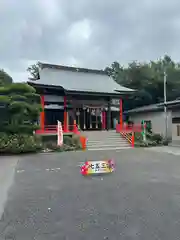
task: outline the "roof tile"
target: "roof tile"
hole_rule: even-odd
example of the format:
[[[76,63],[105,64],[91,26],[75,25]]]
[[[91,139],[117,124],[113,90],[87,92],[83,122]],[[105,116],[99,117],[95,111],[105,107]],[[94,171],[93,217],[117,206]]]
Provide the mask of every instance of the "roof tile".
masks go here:
[[[42,69],[40,71],[40,79],[39,79],[34,82],[33,80],[33,83],[53,86],[60,86],[66,90],[69,91],[95,92],[104,93],[115,93],[113,94],[120,92],[134,92],[134,90],[124,87],[116,83],[112,78],[107,75],[102,71],[95,70],[85,71],[81,71],[82,69],[79,71],[72,71],[72,68],[65,67],[61,68],[51,68],[45,65],[44,65]]]

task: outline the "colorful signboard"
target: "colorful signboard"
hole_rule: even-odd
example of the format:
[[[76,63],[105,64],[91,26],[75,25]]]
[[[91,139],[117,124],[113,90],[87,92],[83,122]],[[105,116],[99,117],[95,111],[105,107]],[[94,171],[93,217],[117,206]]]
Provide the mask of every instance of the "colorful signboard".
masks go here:
[[[110,160],[98,161],[89,161],[85,162],[83,166],[81,166],[81,174],[84,175],[101,174],[114,172],[115,168],[115,165],[113,160],[111,158]]]

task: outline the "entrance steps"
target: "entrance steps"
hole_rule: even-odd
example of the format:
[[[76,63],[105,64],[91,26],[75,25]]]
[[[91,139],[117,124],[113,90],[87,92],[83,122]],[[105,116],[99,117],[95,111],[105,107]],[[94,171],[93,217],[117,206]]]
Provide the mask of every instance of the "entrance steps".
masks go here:
[[[87,150],[119,150],[124,149],[131,148],[131,147],[130,143],[119,134],[114,131],[89,131],[84,132],[85,137],[86,136],[88,140],[87,145]]]

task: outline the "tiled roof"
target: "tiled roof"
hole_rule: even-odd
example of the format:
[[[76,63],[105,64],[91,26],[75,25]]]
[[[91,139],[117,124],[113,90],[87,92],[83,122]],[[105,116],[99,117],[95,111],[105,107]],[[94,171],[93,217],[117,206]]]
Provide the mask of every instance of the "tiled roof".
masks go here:
[[[80,68],[69,67],[56,65],[45,64],[41,63],[40,77],[41,78],[35,81],[32,81],[33,84],[37,84],[53,86],[59,86],[68,91],[77,91],[88,92],[107,93],[111,93],[116,94],[124,92],[125,93],[132,93],[135,91],[134,90],[124,87],[118,84],[102,70],[95,70]]]
[[[147,112],[154,111],[163,110],[164,104],[163,102],[161,103],[148,105],[137,108],[131,109],[127,111],[123,112],[126,114],[134,113]],[[167,107],[172,108],[173,108],[180,105],[180,100],[175,100],[171,101],[167,101],[166,103]]]

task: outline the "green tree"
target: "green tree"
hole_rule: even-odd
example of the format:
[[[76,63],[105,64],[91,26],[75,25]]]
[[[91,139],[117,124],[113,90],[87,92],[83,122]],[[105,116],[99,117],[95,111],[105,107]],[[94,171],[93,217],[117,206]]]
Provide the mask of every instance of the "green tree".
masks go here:
[[[12,77],[2,69],[0,69],[0,86],[2,86],[6,84],[11,84],[13,81]]]
[[[27,68],[27,70],[30,74],[32,78],[32,80],[36,80],[40,78],[39,73],[40,63],[38,62],[35,64],[34,64]]]
[[[0,132],[13,133],[28,133],[32,134],[33,131],[39,127],[37,123],[37,121],[40,111],[40,98],[38,94],[37,95],[35,89],[27,84],[23,83],[11,83],[13,84],[6,85],[2,87],[0,87],[0,102],[1,112],[3,112],[3,114],[1,114],[0,123]]]
[[[163,88],[164,90],[164,72],[168,73],[167,74],[167,100],[172,100],[177,98],[180,94],[180,63],[174,63],[169,56],[165,55],[164,58],[160,59],[156,61],[150,61],[149,63],[145,63],[133,62],[128,65],[128,67],[122,67],[119,63],[115,62],[109,67],[108,66],[105,70],[109,75],[113,77],[116,82],[124,86],[137,90],[136,97],[133,98],[133,100],[126,101],[126,108],[132,108],[144,105],[149,104],[157,103],[163,101],[164,93]]]

